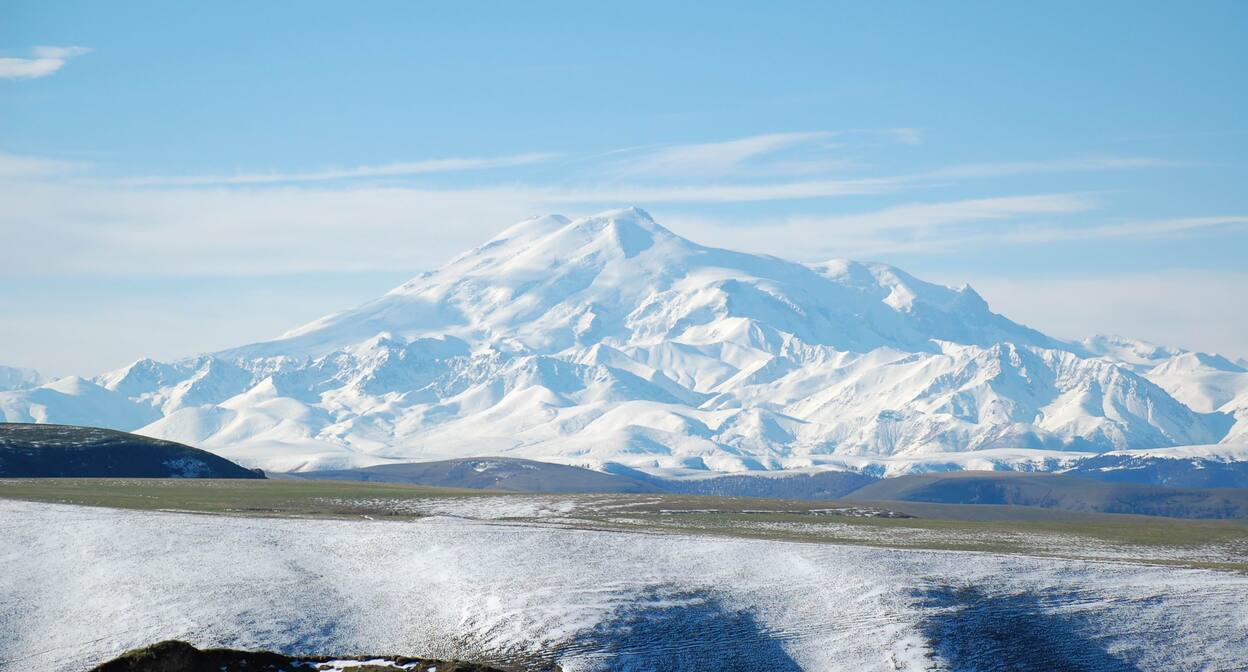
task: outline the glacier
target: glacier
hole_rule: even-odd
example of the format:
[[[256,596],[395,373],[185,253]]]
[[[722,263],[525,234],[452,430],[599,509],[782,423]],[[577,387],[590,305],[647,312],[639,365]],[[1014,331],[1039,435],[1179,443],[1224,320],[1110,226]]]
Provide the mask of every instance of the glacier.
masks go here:
[[[763,472],[896,464],[981,464],[964,456],[988,456],[993,466],[1019,461],[1057,468],[1065,455],[1248,443],[1248,369],[1226,358],[1111,336],[1067,342],[999,316],[971,287],[953,288],[926,282],[886,264],[838,260],[812,264],[703,246],[667,230],[641,209],[628,207],[574,220],[551,214],[515,224],[491,240],[355,309],[326,316],[275,339],[171,362],[144,360],[90,379],[72,378],[0,393],[0,416],[7,421],[88,423],[186,443],[268,471],[297,471],[486,455],[521,457],[602,469],[618,467],[673,473]]]

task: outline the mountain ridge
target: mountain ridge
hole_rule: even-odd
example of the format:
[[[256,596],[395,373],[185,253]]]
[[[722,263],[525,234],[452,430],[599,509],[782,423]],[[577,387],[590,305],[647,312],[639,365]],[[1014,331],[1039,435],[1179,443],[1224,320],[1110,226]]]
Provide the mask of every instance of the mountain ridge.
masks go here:
[[[79,395],[44,403],[41,388],[0,393],[0,414],[54,422],[58,413],[77,413],[76,419],[115,421],[122,414],[101,400],[134,406],[125,429],[205,447],[250,465],[278,471],[361,467],[386,463],[500,455],[603,468],[608,463],[655,470],[756,471],[842,465],[849,458],[879,459],[1002,449],[1099,452],[1208,444],[1248,435],[1248,374],[1229,359],[1106,337],[1068,343],[1000,316],[969,285],[958,289],[927,283],[887,264],[838,260],[807,264],[698,245],[657,224],[645,211],[632,207],[574,220],[559,216],[533,217],[372,301],[293,329],[277,339],[168,363],[143,360],[83,383]],[[100,397],[85,408],[78,398]]]

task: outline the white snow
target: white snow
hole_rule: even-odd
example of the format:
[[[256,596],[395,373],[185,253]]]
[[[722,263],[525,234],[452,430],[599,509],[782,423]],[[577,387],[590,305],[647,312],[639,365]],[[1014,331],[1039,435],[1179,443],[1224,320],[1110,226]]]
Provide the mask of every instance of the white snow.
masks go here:
[[[1110,451],[1109,455],[1124,455],[1136,457],[1152,457],[1176,459],[1191,458],[1198,458],[1224,462],[1231,462],[1248,461],[1248,442],[1234,442],[1209,445],[1194,445],[1169,448],[1125,451]]]
[[[42,376],[36,371],[30,369],[0,365],[0,391],[7,391],[25,389],[38,386],[43,382]]]
[[[410,663],[399,665],[390,660],[382,658],[375,658],[366,660],[332,660],[308,665],[307,667],[321,672],[350,672],[355,668],[367,665],[384,666],[388,668],[409,669],[415,668],[419,663]],[[430,668],[429,672],[436,672],[436,666]]]
[[[574,220],[554,216],[530,219],[366,305],[317,320],[277,339],[171,363],[146,360],[96,378],[0,394],[0,415],[9,420],[96,424],[184,442],[269,471],[292,471],[483,455],[523,457],[596,467],[613,462],[645,470],[760,471],[877,459],[893,474],[895,459],[915,464],[976,464],[992,450],[1102,452],[1248,440],[1248,372],[1229,360],[1113,336],[1066,343],[996,315],[974,290],[929,284],[889,265],[841,260],[811,265],[701,246],[673,234],[636,208]]]
[[[494,659],[554,655],[568,672],[611,668],[611,637],[640,636],[619,627],[621,616],[715,613],[755,626],[725,634],[692,625],[667,624],[645,650],[667,661],[707,643],[769,658],[784,655],[802,670],[941,670],[925,626],[949,610],[923,596],[945,585],[979,592],[981,606],[1004,599],[1002,617],[1017,613],[1016,600],[1036,599],[1027,627],[1070,621],[1077,625],[1050,633],[1049,646],[1075,646],[1079,641],[1142,670],[1232,670],[1248,659],[1248,578],[1233,573],[957,552],[909,551],[691,536],[612,533],[433,518],[407,523],[230,518],[0,501],[0,670],[84,669],[129,647],[177,637],[201,645],[343,655],[377,653]]]

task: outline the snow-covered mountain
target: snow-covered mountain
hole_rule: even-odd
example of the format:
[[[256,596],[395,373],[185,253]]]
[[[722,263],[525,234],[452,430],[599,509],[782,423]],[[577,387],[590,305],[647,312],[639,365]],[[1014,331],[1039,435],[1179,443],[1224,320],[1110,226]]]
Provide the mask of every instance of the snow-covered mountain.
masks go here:
[[[0,365],[0,391],[19,390],[38,386],[43,380],[42,376],[36,371],[29,369],[6,366]]]
[[[996,315],[973,289],[932,285],[885,264],[834,261],[813,265],[701,246],[674,234],[635,208],[572,221],[558,216],[534,217],[362,307],[323,318],[269,341],[170,363],[143,360],[90,381],[70,378],[40,388],[0,393],[0,411],[6,419],[95,424],[188,443],[267,470],[317,469],[482,455],[505,455],[592,466],[729,471],[792,468],[982,450],[1017,449],[1093,452],[1206,444],[1248,437],[1248,372],[1223,358],[1106,337],[1064,342]]]

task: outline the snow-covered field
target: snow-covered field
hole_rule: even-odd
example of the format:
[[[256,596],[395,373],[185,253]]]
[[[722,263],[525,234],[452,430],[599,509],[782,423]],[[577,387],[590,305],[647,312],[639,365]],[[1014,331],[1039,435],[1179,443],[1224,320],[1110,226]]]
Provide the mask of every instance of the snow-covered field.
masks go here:
[[[1202,570],[952,552],[894,550],[677,535],[631,534],[511,524],[439,516],[408,522],[266,519],[133,511],[0,501],[0,670],[82,670],[126,648],[166,638],[181,638],[201,646],[265,647],[290,652],[409,654],[519,662],[557,661],[567,670],[853,670],[1016,669],[1231,670],[1248,667],[1248,576]]]

